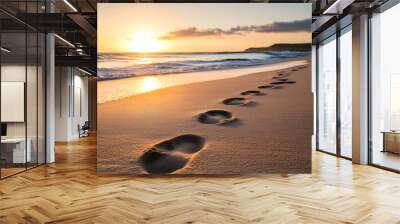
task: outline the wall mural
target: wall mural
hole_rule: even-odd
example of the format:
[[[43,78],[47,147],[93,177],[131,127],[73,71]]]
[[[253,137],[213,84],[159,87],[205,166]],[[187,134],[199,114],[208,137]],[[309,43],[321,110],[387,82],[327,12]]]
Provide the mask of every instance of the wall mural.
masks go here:
[[[208,174],[305,173],[311,173],[311,143],[313,112],[313,100],[311,90],[311,4],[255,4],[245,3],[215,4],[111,4],[103,3],[98,6],[98,173],[123,175],[164,174]]]

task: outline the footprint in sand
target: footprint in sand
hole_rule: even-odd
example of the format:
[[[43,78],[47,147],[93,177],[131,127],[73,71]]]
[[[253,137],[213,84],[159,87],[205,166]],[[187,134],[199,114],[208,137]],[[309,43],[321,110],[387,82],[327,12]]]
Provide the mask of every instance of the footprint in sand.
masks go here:
[[[234,98],[229,98],[222,101],[223,104],[228,105],[237,105],[242,106],[247,105],[253,101],[248,100],[248,99],[241,97],[232,97]]]
[[[274,81],[277,80],[283,79],[288,77],[288,75],[284,74],[281,75],[272,77],[273,80],[274,78]]]
[[[249,95],[256,96],[265,95],[265,93],[263,93],[257,90],[250,90],[242,92],[239,94],[244,95]]]
[[[211,110],[203,113],[200,113],[198,117],[198,121],[205,124],[212,124],[223,125],[231,123],[238,120],[235,118],[231,112],[223,110]]]
[[[277,82],[272,82],[269,84],[276,85],[282,85],[286,83],[285,81],[275,81]]]
[[[171,173],[184,167],[185,167],[190,160],[193,154],[197,152],[203,148],[205,144],[205,139],[201,136],[190,134],[184,134],[186,135],[181,135],[154,145],[152,148],[146,150],[140,157],[138,161],[142,168],[151,174],[164,174]]]
[[[259,89],[263,89],[272,88],[275,86],[273,85],[261,85],[263,86],[258,86]]]

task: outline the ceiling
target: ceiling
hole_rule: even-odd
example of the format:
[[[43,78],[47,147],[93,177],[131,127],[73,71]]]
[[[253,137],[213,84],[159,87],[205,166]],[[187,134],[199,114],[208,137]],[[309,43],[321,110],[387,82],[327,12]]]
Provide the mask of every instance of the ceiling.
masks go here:
[[[354,14],[380,5],[387,0],[250,0],[196,0],[192,1],[180,0],[71,0],[37,0],[33,1],[19,0],[1,0],[0,5],[0,19],[3,32],[7,32],[14,33],[27,27],[43,32],[54,32],[58,35],[56,39],[56,65],[62,65],[79,66],[95,73],[97,61],[97,45],[96,41],[97,19],[97,3],[122,3],[155,2],[161,3],[172,2],[224,2],[228,3],[237,2],[258,2],[281,3],[312,3],[313,17],[312,31],[314,38],[320,34],[339,20],[349,14]]]

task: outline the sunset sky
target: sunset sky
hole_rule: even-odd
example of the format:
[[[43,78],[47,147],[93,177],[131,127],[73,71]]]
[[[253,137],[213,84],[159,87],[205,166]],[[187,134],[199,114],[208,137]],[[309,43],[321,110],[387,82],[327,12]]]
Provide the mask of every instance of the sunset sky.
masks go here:
[[[311,43],[310,27],[311,21],[311,4],[266,4],[262,3],[210,4],[169,4],[163,3],[157,4],[153,3],[131,4],[111,4],[103,3],[98,5],[98,52],[207,52],[242,51],[250,47],[263,47],[278,43]]]

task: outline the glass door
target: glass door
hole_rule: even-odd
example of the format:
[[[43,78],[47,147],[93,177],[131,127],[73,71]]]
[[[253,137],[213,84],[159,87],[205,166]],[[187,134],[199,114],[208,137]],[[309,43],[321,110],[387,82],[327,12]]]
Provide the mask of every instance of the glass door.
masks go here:
[[[319,45],[317,59],[318,57],[317,91],[318,95],[317,100],[318,122],[317,127],[317,149],[326,152],[336,154],[337,148],[337,122],[336,124],[337,116],[336,110],[337,92],[337,81],[336,60],[337,62],[336,54],[337,50],[336,43],[336,34]]]
[[[340,63],[340,90],[339,92],[340,100],[340,155],[344,157],[351,158],[352,156],[352,34],[351,25],[341,31],[341,35],[339,39],[340,51],[339,49],[340,55],[339,59]]]
[[[400,42],[399,44],[400,34],[397,29],[400,18],[400,3],[381,13],[373,15],[371,19],[371,42],[371,84],[370,119],[371,123],[370,130],[371,145],[370,154],[371,163],[375,165],[395,170],[400,171],[400,76],[400,64],[398,59],[398,55],[400,51]]]

